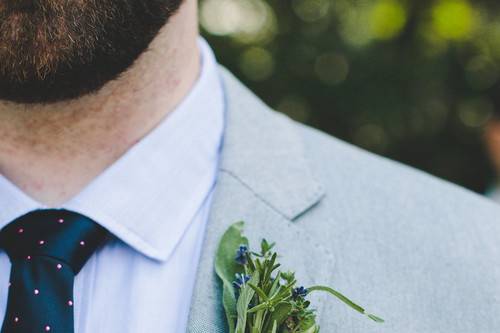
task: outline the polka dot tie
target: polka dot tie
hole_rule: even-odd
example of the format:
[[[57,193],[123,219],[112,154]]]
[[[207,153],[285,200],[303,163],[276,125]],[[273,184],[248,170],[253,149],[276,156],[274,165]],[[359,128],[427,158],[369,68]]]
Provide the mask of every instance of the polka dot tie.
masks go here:
[[[64,210],[37,210],[20,217],[15,220],[0,231],[0,248],[5,250],[12,264],[9,287],[7,309],[2,328],[1,333],[30,333],[41,332],[70,333],[74,332],[73,306],[73,286],[74,278],[97,248],[107,239],[107,231],[88,218],[79,214]]]

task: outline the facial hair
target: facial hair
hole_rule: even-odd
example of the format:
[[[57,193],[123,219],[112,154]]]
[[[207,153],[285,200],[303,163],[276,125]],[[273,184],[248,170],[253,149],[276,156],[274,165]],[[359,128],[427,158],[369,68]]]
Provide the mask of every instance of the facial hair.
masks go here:
[[[0,0],[0,99],[21,103],[49,103],[77,98],[97,91],[110,81],[115,79],[133,64],[140,55],[147,50],[148,46],[161,29],[182,4],[183,0]]]

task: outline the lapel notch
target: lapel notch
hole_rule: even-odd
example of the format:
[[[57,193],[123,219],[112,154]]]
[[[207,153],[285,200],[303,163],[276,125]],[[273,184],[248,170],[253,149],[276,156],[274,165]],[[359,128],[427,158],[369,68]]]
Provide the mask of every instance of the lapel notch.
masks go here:
[[[292,121],[285,116],[272,111],[250,91],[244,86],[225,68],[221,68],[222,78],[226,95],[226,103],[228,111],[226,115],[227,126],[225,134],[221,165],[221,171],[227,172],[240,181],[271,207],[289,220],[293,220],[320,201],[324,194],[324,190],[320,183],[314,178],[304,154],[302,141]]]

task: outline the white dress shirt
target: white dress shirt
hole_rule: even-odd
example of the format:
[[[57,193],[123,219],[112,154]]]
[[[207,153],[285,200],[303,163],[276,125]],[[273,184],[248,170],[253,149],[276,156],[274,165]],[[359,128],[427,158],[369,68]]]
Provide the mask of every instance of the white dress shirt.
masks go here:
[[[151,332],[178,333],[186,330],[192,293],[212,194],[216,178],[218,159],[224,124],[224,96],[217,65],[210,47],[201,38],[202,70],[195,85],[179,106],[149,134],[125,153],[122,157],[95,179],[79,194],[60,207],[46,207],[29,197],[0,175],[0,228],[31,210],[49,208],[62,208],[78,212],[91,218],[110,231],[116,237],[93,255],[75,279],[74,299],[75,333],[142,333]],[[0,250],[0,325],[4,318],[7,302],[9,277],[11,265],[6,254]]]

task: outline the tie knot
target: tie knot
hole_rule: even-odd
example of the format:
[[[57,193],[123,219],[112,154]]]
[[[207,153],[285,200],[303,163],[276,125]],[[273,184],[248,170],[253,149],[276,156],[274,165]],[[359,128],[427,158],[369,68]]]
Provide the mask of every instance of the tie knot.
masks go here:
[[[106,230],[90,219],[80,214],[71,211],[50,209],[52,210],[39,210],[33,211],[16,219],[0,231],[0,247],[4,248],[11,260],[16,259],[34,259],[38,256],[49,256],[64,262],[71,266],[76,275],[94,252],[105,240],[108,234]]]

